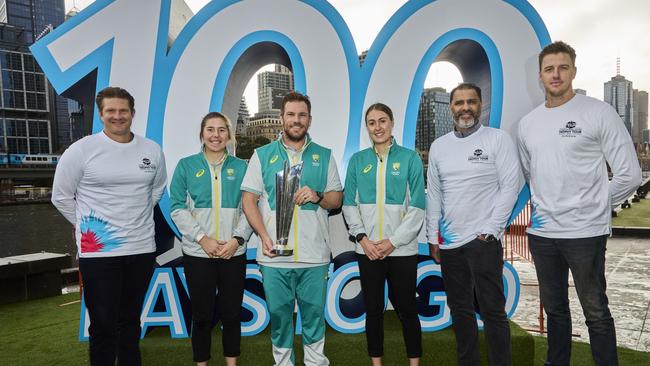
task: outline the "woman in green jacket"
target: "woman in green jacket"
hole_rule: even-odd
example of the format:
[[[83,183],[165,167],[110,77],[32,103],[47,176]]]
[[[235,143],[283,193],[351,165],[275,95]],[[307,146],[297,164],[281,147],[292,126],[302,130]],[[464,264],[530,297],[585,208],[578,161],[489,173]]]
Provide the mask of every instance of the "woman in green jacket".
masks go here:
[[[374,146],[354,154],[349,161],[345,183],[343,211],[351,235],[357,239],[356,250],[360,273],[361,286],[366,310],[366,333],[369,355],[374,366],[382,365],[383,347],[383,317],[385,293],[385,281],[388,280],[393,305],[400,317],[410,365],[418,365],[421,354],[421,331],[416,304],[416,286],[418,243],[417,236],[422,226],[425,214],[425,201],[423,167],[420,158],[416,152],[398,145],[392,135],[394,121],[391,109],[383,103],[376,103],[369,107],[365,115],[365,126]]]
[[[206,365],[210,357],[212,323],[215,303],[215,294],[218,289],[219,314],[223,327],[222,344],[226,365],[236,365],[240,352],[241,327],[239,318],[244,289],[246,265],[246,242],[252,232],[242,212],[240,203],[241,195],[240,186],[247,168],[245,161],[228,154],[226,146],[234,142],[231,123],[225,115],[217,112],[210,112],[202,119],[200,133],[202,148],[200,152],[180,160],[175,170],[170,188],[172,207],[171,216],[182,236],[183,260],[187,285],[192,306],[192,345],[194,361],[199,365]]]

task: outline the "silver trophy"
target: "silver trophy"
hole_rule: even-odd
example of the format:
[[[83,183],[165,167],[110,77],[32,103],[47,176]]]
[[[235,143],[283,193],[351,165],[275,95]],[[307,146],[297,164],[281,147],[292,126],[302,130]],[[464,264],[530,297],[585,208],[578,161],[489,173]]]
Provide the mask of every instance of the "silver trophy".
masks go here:
[[[303,166],[302,162],[291,166],[289,161],[285,161],[283,170],[276,173],[276,241],[272,253],[281,256],[289,256],[293,255],[293,248],[288,246],[289,233],[294,213],[295,204],[293,198],[300,185],[301,174]]]

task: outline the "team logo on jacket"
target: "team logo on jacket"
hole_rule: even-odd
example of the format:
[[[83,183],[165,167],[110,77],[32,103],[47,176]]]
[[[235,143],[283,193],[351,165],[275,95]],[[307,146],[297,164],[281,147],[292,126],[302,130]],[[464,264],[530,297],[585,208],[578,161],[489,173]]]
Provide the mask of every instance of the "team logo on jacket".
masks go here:
[[[228,168],[226,169],[227,179],[229,180],[233,180],[235,179],[234,174],[235,173],[233,168]]]
[[[393,171],[391,172],[393,176],[397,176],[400,175],[400,162],[394,162],[392,165],[392,169]]]
[[[577,123],[574,121],[568,121],[565,126],[564,128],[560,128],[559,131],[559,135],[563,137],[576,137],[582,134],[582,129],[579,127],[577,127]]]
[[[362,170],[364,174],[366,174],[371,171],[372,167],[373,167],[372,164],[369,164]]]
[[[318,154],[313,154],[312,157],[312,164],[315,168],[316,167],[320,166],[320,155]]]
[[[150,159],[145,157],[146,158],[142,158],[141,162],[139,165],[140,170],[146,172],[152,172],[152,173],[156,171],[156,165],[152,163]]]
[[[278,161],[279,157],[278,155],[274,155],[269,161],[270,164],[273,164]]]
[[[205,171],[204,169],[202,169],[198,170],[195,174],[195,177],[198,178],[199,178],[204,175]]]
[[[475,149],[473,153],[468,157],[468,161],[474,163],[488,162],[489,158],[488,154],[485,154],[483,150],[479,148],[480,149]]]

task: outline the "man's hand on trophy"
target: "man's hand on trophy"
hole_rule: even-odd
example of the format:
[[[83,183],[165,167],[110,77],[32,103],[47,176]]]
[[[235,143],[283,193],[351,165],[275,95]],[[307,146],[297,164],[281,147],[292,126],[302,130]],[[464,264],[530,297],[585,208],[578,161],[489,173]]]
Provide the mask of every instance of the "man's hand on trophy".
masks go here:
[[[274,257],[278,255],[272,252],[273,248],[273,240],[267,235],[265,235],[260,237],[261,242],[263,251],[263,254],[268,257]]]
[[[220,246],[217,240],[211,238],[206,235],[204,235],[199,242],[199,243],[204,251],[209,257],[213,258],[218,256],[219,246]]]
[[[303,186],[296,191],[294,195],[294,202],[298,205],[303,205],[307,203],[316,203],[320,198],[317,193],[307,186]]]

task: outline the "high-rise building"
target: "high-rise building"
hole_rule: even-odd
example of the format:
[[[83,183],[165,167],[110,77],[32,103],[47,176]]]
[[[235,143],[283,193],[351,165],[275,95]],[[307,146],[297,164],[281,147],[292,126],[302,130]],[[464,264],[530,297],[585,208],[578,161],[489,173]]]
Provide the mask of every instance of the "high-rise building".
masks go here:
[[[643,139],[643,131],[648,129],[648,92],[641,90],[634,89],[633,92],[634,117],[633,120],[633,135],[636,134],[639,138],[633,142],[643,142],[648,141]]]
[[[22,39],[28,46],[64,22],[65,18],[65,5],[64,0],[0,0],[0,21],[24,29]],[[72,128],[68,111],[68,103],[67,99],[57,95],[52,87],[48,84],[48,97],[49,109],[53,116],[51,120],[53,128],[55,132],[52,136],[52,152],[60,152],[71,143],[71,132]]]
[[[635,130],[632,128],[633,124],[634,114],[633,85],[632,81],[626,79],[620,72],[620,57],[617,61],[617,72],[616,76],[612,77],[610,81],[604,83],[604,98],[605,102],[613,106],[623,121],[626,128],[632,137],[634,142],[638,142],[640,137],[637,133],[635,137]]]
[[[294,89],[293,73],[286,67],[281,65],[275,65],[274,71],[265,71],[258,74],[258,112],[252,117],[246,125],[246,136],[252,138],[261,137],[265,137],[271,140],[276,140],[278,135],[282,130],[282,125],[280,119],[280,111],[283,98],[286,94]]]
[[[56,124],[52,109],[50,87],[43,72],[35,61],[24,40],[25,29],[0,22],[0,69],[2,77],[0,79],[0,151],[9,153],[32,154],[51,154],[54,150],[54,144],[52,136],[57,136]]]
[[[15,26],[22,27],[25,31],[25,43],[31,44],[44,34],[63,23],[65,15],[65,4],[64,0],[0,0],[0,22],[7,23]]]
[[[421,96],[416,126],[416,148],[420,151],[428,151],[431,144],[435,139],[447,133],[453,129],[453,122],[449,105],[449,95],[444,88],[435,87],[423,89]]]
[[[242,96],[239,107],[237,119],[235,129],[235,135],[245,135],[246,131],[246,127],[250,120],[250,114],[247,106],[246,101],[244,96]]]
[[[577,88],[573,91],[577,94],[585,95],[585,96],[587,95],[587,91],[584,89]]]
[[[281,106],[282,99],[288,92],[294,90],[293,74],[287,67],[280,65],[275,65],[275,71],[265,71],[258,74],[258,112],[267,112],[274,109],[279,110]]]

